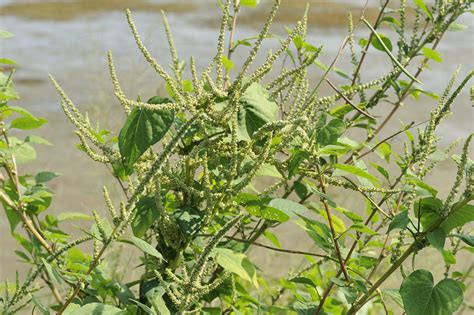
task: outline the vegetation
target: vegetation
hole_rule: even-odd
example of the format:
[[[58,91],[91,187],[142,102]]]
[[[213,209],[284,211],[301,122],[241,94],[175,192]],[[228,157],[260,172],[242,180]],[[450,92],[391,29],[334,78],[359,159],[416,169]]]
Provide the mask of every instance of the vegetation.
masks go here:
[[[318,59],[323,49],[307,42],[307,11],[273,52],[269,51],[262,65],[253,65],[264,41],[275,37],[269,30],[281,1],[276,1],[259,35],[248,39],[234,39],[239,11],[257,5],[257,0],[221,1],[222,15],[216,54],[203,74],[197,71],[193,57],[187,63],[178,57],[166,16],[162,16],[172,58],[171,72],[167,72],[144,46],[129,10],[126,17],[140,52],[167,87],[167,95],[155,96],[145,102],[128,98],[122,90],[111,52],[108,56],[110,74],[117,97],[127,116],[119,133],[94,127],[87,115],[80,112],[53,77],[63,111],[75,127],[80,151],[108,168],[123,192],[120,199],[112,200],[105,186],[102,192],[107,213],[93,210],[91,216],[80,213],[47,214],[54,193],[47,186],[57,173],[20,174],[17,165],[35,160],[34,146],[50,144],[34,134],[19,140],[16,129],[31,131],[47,122],[10,103],[18,98],[12,82],[14,70],[7,76],[2,73],[0,99],[1,126],[0,159],[3,175],[0,185],[0,197],[10,224],[11,234],[23,248],[15,252],[30,268],[30,273],[5,282],[2,302],[3,314],[13,314],[25,308],[44,314],[252,314],[256,313],[303,314],[402,314],[450,314],[472,307],[462,296],[474,265],[465,270],[452,269],[459,254],[472,260],[474,237],[469,232],[469,222],[474,221],[474,163],[469,157],[473,134],[442,149],[436,132],[474,73],[458,80],[458,68],[440,95],[421,89],[424,70],[443,60],[436,49],[447,32],[465,28],[455,22],[463,13],[472,14],[469,1],[435,1],[430,5],[418,0],[412,4],[402,0],[398,9],[388,9],[389,0],[383,2],[375,23],[362,16],[356,26],[348,16],[348,34],[329,67]],[[253,247],[305,257],[306,266],[280,278],[265,276],[246,254]],[[388,138],[379,137],[408,96],[417,99],[423,93],[423,101],[434,105],[426,121],[406,124]],[[138,278],[124,280],[114,272],[116,255],[108,255],[118,243],[141,252]],[[458,169],[448,194],[443,196],[425,180],[440,161],[450,158]],[[316,246],[306,252],[282,247],[274,227],[303,230]],[[378,79],[365,82],[361,76],[371,48],[385,53],[392,70]],[[435,284],[431,271],[415,268],[426,247],[438,249],[440,257],[432,262],[445,268],[444,278]],[[75,239],[63,227],[64,220],[93,218],[93,226],[81,230],[84,236]],[[349,49],[353,69],[340,70],[336,65],[343,49]],[[249,46],[251,51],[238,68],[232,60],[233,51]],[[383,102],[393,105],[390,112],[379,118],[370,113]],[[332,195],[341,190],[352,196],[348,204],[338,204]],[[315,65],[325,70],[316,83],[307,78]],[[369,38],[355,39],[354,26],[369,30]],[[402,279],[400,288],[387,288],[386,281],[394,276]],[[322,84],[329,84],[335,95],[320,96]],[[396,40],[382,33],[384,23],[396,32]],[[393,138],[407,137],[402,148],[390,145]],[[339,75],[347,83],[336,86],[329,77]],[[54,300],[39,297],[47,289]],[[0,59],[3,64],[15,65],[10,59]]]

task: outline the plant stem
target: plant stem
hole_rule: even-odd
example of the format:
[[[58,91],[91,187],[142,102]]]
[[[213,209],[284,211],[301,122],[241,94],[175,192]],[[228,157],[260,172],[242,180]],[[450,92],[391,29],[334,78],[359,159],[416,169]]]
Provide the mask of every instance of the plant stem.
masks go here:
[[[232,54],[234,50],[234,37],[236,28],[237,18],[238,13],[240,8],[240,0],[235,0],[234,11],[234,13],[232,21],[232,25],[230,30],[229,41],[227,58],[230,60],[231,60]],[[227,0],[230,1],[232,0]]]
[[[230,236],[226,236],[225,238],[239,242],[247,243],[251,243],[251,245],[253,245],[271,250],[290,254],[306,255],[311,256],[323,258],[336,262],[338,262],[339,261],[335,259],[330,256],[322,254],[320,254],[304,251],[296,250],[284,249],[270,246],[260,243],[256,242],[252,242],[249,240],[241,239],[234,237]]]
[[[352,103],[352,101],[343,94],[330,80],[326,78],[326,82],[340,95],[342,99],[346,101],[347,105],[348,104],[361,114],[367,117],[367,118],[375,120],[375,117],[374,117]]]
[[[394,107],[375,131],[366,138],[365,143],[368,143],[377,136],[393,117],[396,112],[401,106],[404,100],[408,97],[410,88],[412,87],[415,82],[412,78]],[[454,14],[445,25],[445,27],[436,38],[431,49],[435,50],[439,44],[449,26],[455,21],[459,14]],[[368,104],[373,103],[380,95],[384,95],[385,91],[390,87],[390,82],[398,77],[401,74],[399,73],[391,78],[387,79],[380,90],[374,94]],[[431,37],[434,31],[431,31],[425,38],[410,54],[408,62],[415,58],[424,46],[428,43],[427,39]],[[413,78],[417,79],[423,71],[429,60],[426,56],[421,62],[416,73]],[[345,163],[351,160],[353,156],[359,152],[365,146],[361,146],[352,153]],[[360,114],[357,112],[351,120],[352,121],[357,118]],[[368,46],[370,43],[370,36],[369,41]],[[374,30],[376,25],[375,23]]]
[[[76,286],[73,292],[68,298],[59,310],[57,314],[61,315],[63,313],[79,292],[81,290],[81,286],[86,276],[88,276],[98,264],[104,252],[107,247],[105,243],[104,245],[100,251],[93,261],[84,275],[84,277],[78,280],[78,283],[76,283]]]
[[[370,297],[385,281],[387,279],[392,275],[413,252],[417,249],[419,244],[423,242],[427,234],[435,229],[441,225],[445,221],[446,217],[441,217],[436,221],[425,231],[417,238],[416,237],[414,241],[405,252],[381,277],[358,301],[354,302],[351,308],[347,314],[349,315],[354,314],[367,302]],[[450,214],[468,203],[472,200],[473,196],[467,196],[461,201],[455,204],[451,209]]]
[[[354,71],[353,78],[350,86],[354,86],[361,69],[362,64],[363,64],[369,49],[373,37],[373,33],[370,33],[368,41],[362,53],[362,55],[360,61],[358,62],[356,70]],[[384,13],[384,11],[390,0],[386,0],[384,4],[383,4],[377,17],[373,27],[375,31],[378,28],[379,24]]]
[[[314,314],[319,314],[323,306],[325,301],[328,296],[334,285],[334,282],[330,282],[323,294],[317,309]],[[359,233],[356,233],[356,238],[352,244],[346,257],[344,263],[347,264],[353,253],[358,242],[363,234]],[[396,187],[401,180],[408,169],[408,167],[403,170],[399,176],[395,181],[390,187],[391,190]],[[370,222],[375,214],[376,214],[377,210],[375,207],[364,223],[366,226]],[[388,199],[386,195],[378,204],[379,207]],[[339,277],[342,272],[341,268],[336,275],[336,278]]]
[[[337,239],[331,213],[326,199],[322,199],[323,204],[326,212],[328,222],[330,227],[332,239],[335,247],[337,257],[342,271],[346,280],[350,282],[350,279],[347,273],[343,259],[340,251],[338,239]],[[324,183],[324,179],[322,176],[320,167],[317,164],[317,170],[319,174],[320,179],[321,189],[324,195],[327,195],[325,181]]]

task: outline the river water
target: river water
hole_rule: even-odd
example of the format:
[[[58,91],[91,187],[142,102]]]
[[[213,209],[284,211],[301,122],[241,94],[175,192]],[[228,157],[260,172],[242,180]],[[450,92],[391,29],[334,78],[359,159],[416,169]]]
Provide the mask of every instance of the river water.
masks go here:
[[[18,104],[50,120],[50,124],[40,132],[56,146],[38,149],[39,158],[33,169],[56,170],[64,175],[51,184],[57,195],[53,204],[54,211],[89,211],[98,208],[103,209],[100,190],[103,185],[112,186],[112,181],[104,178],[107,171],[88,160],[74,148],[77,141],[58,104],[58,97],[47,78],[48,73],[53,74],[78,106],[88,110],[93,121],[100,121],[101,125],[116,129],[122,117],[117,103],[113,96],[106,63],[106,52],[112,49],[120,79],[128,96],[133,99],[138,95],[145,99],[163,90],[163,85],[139,54],[125,20],[124,9],[130,7],[144,41],[160,63],[166,66],[170,64],[165,36],[160,20],[159,10],[164,9],[167,13],[180,57],[187,61],[191,55],[196,57],[198,69],[203,69],[214,54],[220,13],[214,1],[172,1],[164,0],[144,1],[107,0],[97,1],[34,1],[0,0],[0,28],[14,33],[15,37],[0,41],[0,56],[16,60],[19,66],[16,76],[16,85],[22,97]],[[309,40],[314,45],[324,45],[323,63],[330,63],[345,35],[345,16],[349,8],[357,18],[365,1],[310,1]],[[469,26],[463,32],[449,32],[438,49],[444,59],[443,63],[433,65],[433,70],[427,70],[421,77],[424,89],[440,93],[458,64],[462,64],[461,76],[474,68],[473,18],[466,16],[460,22]],[[448,118],[439,130],[443,137],[442,143],[446,144],[473,131],[473,112],[467,91],[461,94],[454,107],[456,112]],[[17,266],[11,248],[16,245],[9,236],[7,223],[1,210],[0,217],[0,267],[0,279],[10,278]],[[263,0],[258,9],[242,11],[238,28],[236,39],[254,35],[263,24],[270,2]],[[409,102],[393,121],[424,121],[437,102],[423,96],[419,103]],[[306,1],[284,1],[273,31],[281,36],[285,34],[284,25],[291,26],[303,12]],[[389,70],[390,62],[384,53],[371,50],[362,71],[364,80],[376,78]],[[373,18],[377,1],[370,1],[366,16]],[[350,71],[346,52],[338,66]],[[442,177],[452,169],[447,166],[433,180],[440,183]],[[271,38],[264,48],[277,48],[277,41]],[[311,77],[318,79],[323,72],[315,67]],[[374,113],[382,115],[390,109],[387,104]],[[236,61],[247,52],[246,48],[235,54]],[[291,245],[294,239],[289,231],[285,243]],[[360,24],[358,35],[367,34],[367,30]],[[340,82],[337,77],[332,77],[333,81]]]

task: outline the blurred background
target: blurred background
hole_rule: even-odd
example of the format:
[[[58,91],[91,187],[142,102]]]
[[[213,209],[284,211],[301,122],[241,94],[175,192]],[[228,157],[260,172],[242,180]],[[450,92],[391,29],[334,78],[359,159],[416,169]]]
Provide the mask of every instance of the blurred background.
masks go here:
[[[38,148],[38,161],[19,170],[26,173],[29,167],[38,171],[47,170],[59,172],[62,176],[54,180],[50,186],[56,193],[52,206],[53,212],[70,211],[89,213],[93,210],[105,210],[100,187],[105,185],[118,196],[118,189],[105,168],[92,161],[75,148],[78,141],[69,122],[61,111],[57,94],[46,76],[52,73],[79,108],[88,112],[91,120],[118,133],[123,118],[120,106],[114,97],[107,66],[106,54],[109,49],[113,51],[119,78],[128,97],[133,99],[138,95],[145,100],[164,91],[164,85],[145,62],[136,47],[127,25],[124,10],[130,8],[143,39],[158,61],[167,67],[171,62],[161,21],[160,10],[164,10],[168,16],[180,58],[187,61],[191,55],[196,57],[198,70],[203,70],[214,53],[221,13],[217,1],[117,0],[66,0],[62,1],[18,0],[0,0],[0,29],[14,33],[15,37],[0,41],[0,56],[13,59],[19,64],[15,77],[16,87],[21,97],[17,104],[50,121],[39,132],[55,146]],[[284,0],[272,32],[281,36],[287,34],[283,26],[292,26],[303,14],[306,2],[310,3],[308,41],[315,46],[324,45],[323,62],[329,65],[338,50],[347,30],[347,12],[351,11],[356,23],[366,3],[365,0],[343,1],[316,1]],[[473,17],[465,16],[459,22],[469,27],[461,32],[449,32],[438,48],[445,62],[433,65],[433,70],[428,69],[421,76],[422,88],[440,94],[458,64],[463,64],[460,78],[474,67]],[[454,105],[455,113],[445,121],[440,129],[443,139],[441,143],[445,145],[473,131],[473,114],[467,88]],[[0,279],[14,279],[14,269],[26,270],[26,266],[22,267],[12,249],[18,246],[10,236],[8,224],[2,210],[0,217]],[[236,39],[256,35],[264,22],[272,1],[262,0],[257,8],[243,9],[239,16]],[[419,102],[409,102],[397,115],[393,128],[386,128],[387,133],[400,127],[398,121],[419,122],[429,118],[429,112],[437,105],[435,100],[422,95]],[[367,61],[362,68],[363,81],[374,79],[390,70],[391,63],[385,53],[371,49]],[[442,184],[451,179],[452,163],[442,163],[440,169],[430,179],[442,195],[449,185]],[[310,240],[295,242],[299,234],[286,227],[283,245],[303,250],[310,248]],[[272,273],[286,261],[275,261],[271,252],[254,253],[256,261],[274,266],[262,272]],[[377,13],[379,1],[369,0],[365,15],[371,21]],[[337,66],[351,73],[347,51]],[[233,56],[238,69],[239,58],[248,52],[248,46],[240,49]],[[356,36],[367,36],[368,30],[361,23],[356,30]],[[311,76],[316,79],[321,77],[323,71],[314,66]],[[381,116],[391,108],[386,104],[373,113]],[[267,41],[265,49],[278,46],[278,40],[274,38]],[[332,74],[331,81],[342,83],[341,79]],[[71,230],[76,229],[77,222],[71,221]],[[383,34],[392,34],[387,27]],[[329,89],[321,93],[334,94]],[[266,53],[260,53],[260,62]],[[393,0],[393,6],[400,2]]]

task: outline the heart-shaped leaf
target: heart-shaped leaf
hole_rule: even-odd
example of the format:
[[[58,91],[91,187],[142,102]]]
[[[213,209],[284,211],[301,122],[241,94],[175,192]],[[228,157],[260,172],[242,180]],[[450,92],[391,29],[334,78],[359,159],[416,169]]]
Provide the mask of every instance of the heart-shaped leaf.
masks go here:
[[[245,140],[250,140],[253,134],[264,125],[269,122],[276,121],[278,116],[278,105],[270,99],[268,92],[264,87],[254,82],[243,94],[240,100],[240,104],[237,118],[238,122],[237,134],[240,139]]]
[[[456,281],[452,279],[444,279],[434,286],[433,275],[427,270],[420,269],[415,271],[405,278],[400,288],[400,292],[404,305],[405,310],[407,315],[449,315],[454,313],[462,303],[463,299],[463,291],[461,285]]]
[[[173,123],[174,119],[174,112],[167,110],[152,110],[135,107],[130,114],[120,132],[118,139],[119,149],[124,161],[128,173],[131,173],[133,165],[148,148],[156,143],[163,138]],[[151,104],[159,104],[172,102],[169,99],[157,97],[153,97],[147,102]]]

